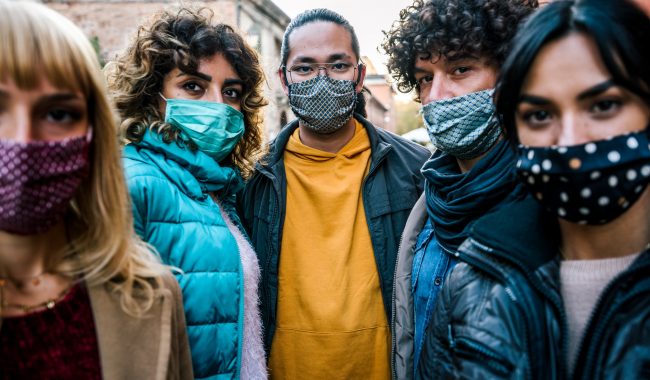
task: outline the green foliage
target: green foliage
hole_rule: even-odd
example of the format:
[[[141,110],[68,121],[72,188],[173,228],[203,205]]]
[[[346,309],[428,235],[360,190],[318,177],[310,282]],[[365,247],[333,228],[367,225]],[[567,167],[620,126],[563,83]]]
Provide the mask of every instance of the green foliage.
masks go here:
[[[101,53],[100,43],[99,38],[98,36],[91,36],[89,40],[94,49],[96,53],[101,67],[103,68],[105,65],[105,61],[102,56]]]

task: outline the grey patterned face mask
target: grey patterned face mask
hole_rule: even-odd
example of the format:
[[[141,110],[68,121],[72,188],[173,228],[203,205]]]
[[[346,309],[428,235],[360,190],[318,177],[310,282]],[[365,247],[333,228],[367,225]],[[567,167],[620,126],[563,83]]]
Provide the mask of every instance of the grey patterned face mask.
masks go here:
[[[316,133],[323,134],[330,134],[338,130],[352,117],[356,102],[355,82],[350,80],[339,80],[330,78],[326,76],[319,76],[302,82],[289,84],[289,102],[294,113],[302,122],[306,126]]]
[[[438,149],[459,159],[467,160],[475,158],[485,153],[494,145],[501,133],[492,98],[493,90],[485,90],[453,98],[432,102],[422,107],[422,113],[424,121],[433,145]]]

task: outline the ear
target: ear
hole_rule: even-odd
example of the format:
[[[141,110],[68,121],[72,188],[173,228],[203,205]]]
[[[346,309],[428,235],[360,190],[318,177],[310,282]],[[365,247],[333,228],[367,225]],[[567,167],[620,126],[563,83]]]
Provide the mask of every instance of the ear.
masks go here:
[[[357,78],[357,82],[355,87],[355,91],[358,93],[362,91],[365,77],[366,73],[366,66],[362,63],[358,65],[357,73],[358,71]]]
[[[282,67],[278,69],[277,74],[280,80],[283,91],[288,97],[289,93],[288,88],[288,83],[285,70]]]

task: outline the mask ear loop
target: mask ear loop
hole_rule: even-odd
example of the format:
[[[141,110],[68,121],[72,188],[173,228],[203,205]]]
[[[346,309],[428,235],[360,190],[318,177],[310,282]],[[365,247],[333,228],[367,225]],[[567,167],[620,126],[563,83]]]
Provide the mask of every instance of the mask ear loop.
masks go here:
[[[364,66],[363,62],[360,62],[357,67],[358,73],[357,78],[355,82],[355,86],[359,84],[361,79],[362,66],[363,68]]]
[[[86,136],[86,140],[89,144],[91,142],[94,134],[93,127],[91,123],[88,128],[88,130]]]
[[[287,73],[286,66],[284,65],[280,67],[284,75],[283,76],[283,80],[285,85],[288,87],[289,85],[287,78]]]

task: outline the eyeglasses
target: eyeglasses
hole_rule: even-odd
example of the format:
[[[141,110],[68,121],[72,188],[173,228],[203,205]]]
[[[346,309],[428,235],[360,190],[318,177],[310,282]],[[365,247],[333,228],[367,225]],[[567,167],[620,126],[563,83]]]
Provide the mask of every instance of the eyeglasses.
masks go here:
[[[288,72],[291,83],[297,83],[312,79],[318,76],[321,70],[324,70],[326,75],[332,79],[347,80],[354,80],[357,66],[349,63],[338,62],[334,63],[299,63],[294,65],[287,69],[284,65],[283,69]]]

